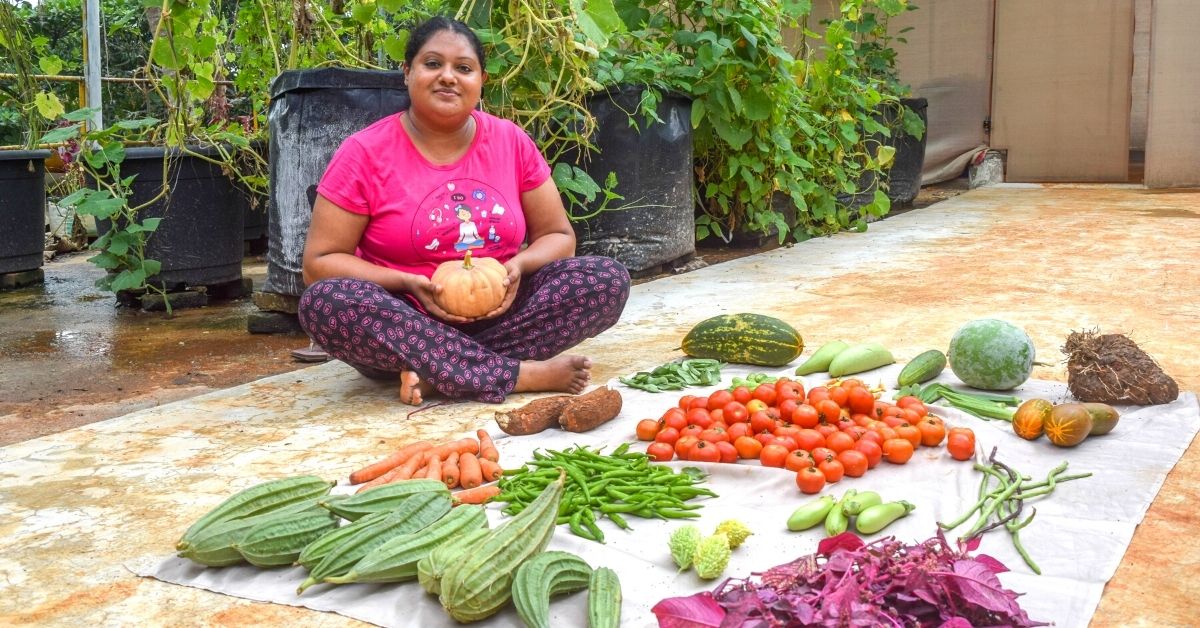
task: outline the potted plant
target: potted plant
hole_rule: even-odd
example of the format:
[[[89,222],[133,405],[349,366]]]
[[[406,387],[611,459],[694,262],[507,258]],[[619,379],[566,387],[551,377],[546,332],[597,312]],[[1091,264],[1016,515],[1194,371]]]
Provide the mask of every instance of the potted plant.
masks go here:
[[[224,37],[222,16],[207,3],[166,1],[155,25],[147,69],[156,78],[155,89],[165,105],[165,119],[149,118],[121,121],[104,129],[84,129],[79,123],[50,132],[44,140],[55,141],[81,137],[81,162],[93,186],[62,199],[81,214],[95,216],[103,234],[90,247],[100,252],[90,260],[108,271],[96,284],[119,294],[123,303],[150,289],[165,297],[168,293],[200,286],[230,295],[240,294],[243,223],[246,210],[246,187],[262,186],[265,163],[252,148],[252,137],[241,123],[226,119],[217,84],[220,79]],[[89,113],[84,109],[67,115],[69,121],[81,123]],[[207,123],[205,110],[218,112]]]
[[[17,77],[11,84],[0,83],[0,103],[16,111],[23,127],[19,148],[0,151],[0,205],[0,275],[9,276],[0,283],[1,287],[16,287],[41,282],[46,218],[45,163],[50,151],[37,149],[38,139],[46,123],[62,111],[62,105],[53,93],[44,89],[35,77],[38,69],[51,74],[58,73],[62,62],[47,53],[46,42],[32,37],[16,6],[0,1],[0,49],[6,62],[0,69],[12,72]]]

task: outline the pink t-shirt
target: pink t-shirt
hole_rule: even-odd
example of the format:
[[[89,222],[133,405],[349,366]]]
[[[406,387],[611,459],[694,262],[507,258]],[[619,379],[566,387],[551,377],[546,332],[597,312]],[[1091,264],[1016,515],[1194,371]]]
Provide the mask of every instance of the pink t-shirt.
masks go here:
[[[371,217],[356,249],[356,255],[375,264],[429,277],[440,263],[461,258],[468,249],[477,257],[493,257],[504,263],[518,252],[527,234],[520,194],[538,187],[550,177],[550,168],[530,137],[515,123],[478,111],[471,112],[476,124],[475,138],[463,157],[453,164],[435,165],[426,160],[409,139],[398,114],[387,116],[345,139],[332,158],[316,191],[345,210]]]

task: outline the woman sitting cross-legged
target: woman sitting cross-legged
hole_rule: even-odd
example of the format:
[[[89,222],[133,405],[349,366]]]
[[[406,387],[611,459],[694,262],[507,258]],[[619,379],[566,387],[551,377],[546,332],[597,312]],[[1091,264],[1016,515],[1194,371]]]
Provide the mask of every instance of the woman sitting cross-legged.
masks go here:
[[[575,237],[547,163],[529,136],[513,123],[477,110],[486,73],[482,43],[466,25],[446,18],[433,18],[411,32],[403,67],[411,101],[410,108],[376,122],[342,142],[319,185],[303,258],[303,275],[308,286],[298,303],[301,327],[326,351],[371,378],[400,378],[400,400],[416,405],[435,391],[447,397],[500,403],[510,392],[580,392],[588,385],[591,363],[586,356],[561,353],[617,323],[631,287],[628,271],[618,262],[607,257],[574,256]],[[441,262],[462,259],[468,250],[475,258],[490,257],[503,263],[505,295],[499,307],[475,319],[450,314],[434,300],[445,289],[430,279]]]

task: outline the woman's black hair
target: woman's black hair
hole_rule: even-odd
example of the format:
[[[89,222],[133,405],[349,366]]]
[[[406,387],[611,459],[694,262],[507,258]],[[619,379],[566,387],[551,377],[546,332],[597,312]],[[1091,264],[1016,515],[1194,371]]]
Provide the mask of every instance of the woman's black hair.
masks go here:
[[[443,16],[436,16],[429,19],[412,30],[405,51],[405,65],[411,67],[416,55],[432,36],[439,32],[447,30],[465,37],[471,45],[478,59],[481,69],[486,68],[486,60],[482,43],[476,34],[463,22]]]

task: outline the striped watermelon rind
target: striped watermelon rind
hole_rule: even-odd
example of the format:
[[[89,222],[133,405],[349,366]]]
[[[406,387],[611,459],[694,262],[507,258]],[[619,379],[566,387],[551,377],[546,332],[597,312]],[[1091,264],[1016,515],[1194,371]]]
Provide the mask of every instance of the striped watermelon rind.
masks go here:
[[[793,361],[802,353],[804,346],[802,338],[795,328],[778,318],[752,313],[713,316],[697,324],[690,330],[683,340],[682,349],[689,357],[716,359],[724,362],[768,366],[783,366]]]

